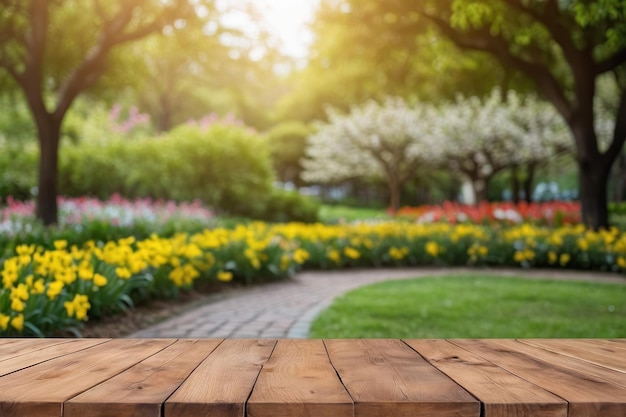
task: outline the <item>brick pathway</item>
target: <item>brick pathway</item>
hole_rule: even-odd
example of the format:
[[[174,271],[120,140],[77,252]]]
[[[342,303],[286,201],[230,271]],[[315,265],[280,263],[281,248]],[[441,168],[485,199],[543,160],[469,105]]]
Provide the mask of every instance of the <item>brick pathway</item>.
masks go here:
[[[463,272],[498,275],[533,277],[542,277],[554,279],[589,280],[626,283],[624,277],[611,274],[599,273],[546,270],[496,269],[491,270],[459,268],[452,269],[424,268],[414,269],[382,269],[304,272],[290,280],[245,288],[210,297],[206,303],[188,312],[131,335],[128,337],[145,338],[306,338],[311,324],[317,314],[330,305],[334,298],[352,289],[384,280],[412,278]]]

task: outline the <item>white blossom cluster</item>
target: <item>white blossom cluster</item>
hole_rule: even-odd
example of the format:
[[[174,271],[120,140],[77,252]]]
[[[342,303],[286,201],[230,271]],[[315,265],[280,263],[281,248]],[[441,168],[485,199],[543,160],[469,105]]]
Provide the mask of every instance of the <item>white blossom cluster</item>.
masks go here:
[[[505,95],[496,89],[486,99],[482,100],[476,97],[465,98],[459,97],[457,101],[439,108],[439,121],[435,133],[445,149],[445,154],[456,168],[464,172],[474,171],[479,175],[487,176],[503,168],[530,162],[541,162],[560,152],[571,150],[573,142],[570,133],[561,117],[552,106],[531,96],[523,97],[512,90]]]
[[[324,183],[359,177],[387,178],[393,170],[415,170],[419,167],[435,163],[448,163],[452,168],[476,179],[485,179],[504,168],[530,162],[543,162],[558,153],[571,151],[573,146],[571,134],[560,116],[551,105],[532,96],[522,96],[512,91],[505,94],[496,89],[485,99],[458,97],[456,101],[438,106],[422,103],[411,106],[401,98],[388,98],[382,104],[371,101],[344,114],[332,110],[328,112],[328,122],[319,125],[317,133],[309,137],[304,166],[303,179],[309,182]]]
[[[440,159],[442,155],[441,149],[430,129],[433,125],[435,113],[433,108],[427,105],[410,106],[401,98],[388,98],[381,104],[371,101],[359,107],[353,107],[349,114],[345,115],[333,110],[328,110],[328,123],[320,124],[316,133],[308,138],[306,157],[303,161],[304,170],[303,177],[306,181],[323,183],[359,177],[384,178],[395,170],[399,176],[408,171],[414,171],[427,162]]]

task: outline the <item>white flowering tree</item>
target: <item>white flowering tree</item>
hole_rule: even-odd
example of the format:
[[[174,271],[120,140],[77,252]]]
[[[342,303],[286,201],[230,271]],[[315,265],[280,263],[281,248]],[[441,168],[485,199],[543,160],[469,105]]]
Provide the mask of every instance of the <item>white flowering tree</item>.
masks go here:
[[[469,200],[479,201],[485,199],[488,184],[495,174],[505,169],[525,166],[528,170],[526,177],[531,179],[535,166],[560,152],[571,150],[572,142],[569,132],[553,107],[531,96],[523,97],[512,91],[504,95],[497,88],[489,96],[482,100],[476,97],[460,97],[454,102],[440,107],[434,135],[439,143],[450,166],[454,170],[461,173],[471,185],[473,195]]]
[[[434,125],[434,108],[423,104],[413,107],[409,106],[404,100],[397,98],[388,98],[382,104],[372,101],[351,109],[350,113],[346,115],[332,110],[328,111],[328,122],[319,125],[316,133],[308,138],[308,144],[303,165],[304,170],[302,176],[305,181],[313,183],[331,183],[357,178],[379,178],[386,182],[390,198],[390,208],[397,210],[400,204],[400,193],[404,185],[424,166],[438,160],[441,154],[441,148],[433,141],[434,137],[428,130]]]

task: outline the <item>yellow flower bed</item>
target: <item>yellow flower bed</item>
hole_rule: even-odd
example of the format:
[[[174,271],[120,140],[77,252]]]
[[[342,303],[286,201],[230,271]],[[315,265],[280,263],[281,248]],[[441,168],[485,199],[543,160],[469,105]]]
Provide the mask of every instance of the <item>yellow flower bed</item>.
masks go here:
[[[132,306],[135,302],[158,297],[175,297],[181,289],[189,289],[199,280],[254,282],[263,279],[277,279],[293,274],[300,267],[325,269],[355,267],[442,265],[480,265],[594,269],[617,272],[626,270],[626,235],[615,229],[597,232],[589,231],[581,226],[550,228],[527,224],[507,228],[462,224],[415,224],[403,222],[386,222],[373,224],[332,225],[291,223],[274,225],[255,223],[230,229],[214,229],[191,235],[180,234],[168,239],[154,236],[138,242],[132,237],[99,244],[91,241],[81,247],[69,246],[65,241],[56,241],[52,249],[23,245],[17,247],[13,256],[2,260],[0,299],[0,336],[27,335],[44,336],[79,328],[85,320],[113,314]]]

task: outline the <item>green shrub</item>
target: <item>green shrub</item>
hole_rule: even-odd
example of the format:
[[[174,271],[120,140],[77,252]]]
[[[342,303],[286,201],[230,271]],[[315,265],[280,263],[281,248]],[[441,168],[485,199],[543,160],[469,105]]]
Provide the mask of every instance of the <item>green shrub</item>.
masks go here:
[[[263,213],[258,218],[265,221],[272,222],[287,222],[292,221],[312,223],[318,221],[318,215],[320,208],[320,203],[312,198],[304,196],[295,191],[287,191],[279,189],[274,189]]]
[[[302,170],[301,159],[305,157],[306,141],[307,137],[312,133],[313,128],[297,121],[288,121],[277,125],[266,134],[266,138],[269,148],[275,172],[276,171],[278,179],[283,182],[291,182],[299,186],[305,185],[300,176]]]
[[[104,200],[116,192],[130,197],[126,184],[134,158],[129,149],[128,144],[119,139],[107,142],[72,144],[68,144],[61,148],[59,160],[59,194],[71,197],[92,196]]]
[[[71,196],[89,195],[104,199],[116,192],[127,198],[150,197],[157,199],[173,199],[179,201],[198,199],[224,213],[256,217],[262,214],[271,194],[273,178],[268,150],[259,136],[241,127],[214,124],[206,130],[190,126],[179,127],[166,136],[125,141],[115,140],[106,143],[71,145],[63,147],[61,154],[59,188],[61,194]]]
[[[5,142],[0,136],[0,200],[5,202],[8,195],[20,200],[28,199],[32,197],[32,189],[37,185],[38,159],[39,152],[35,143],[24,144]]]
[[[199,198],[209,205],[230,214],[255,217],[262,212],[272,190],[273,175],[268,150],[260,137],[244,128],[216,124],[205,130],[189,126],[181,126],[170,133],[172,142],[176,144],[175,149],[170,149],[171,153],[181,165],[179,173],[170,173],[176,176],[178,182],[174,187],[176,194],[172,197],[182,200],[189,200]]]

